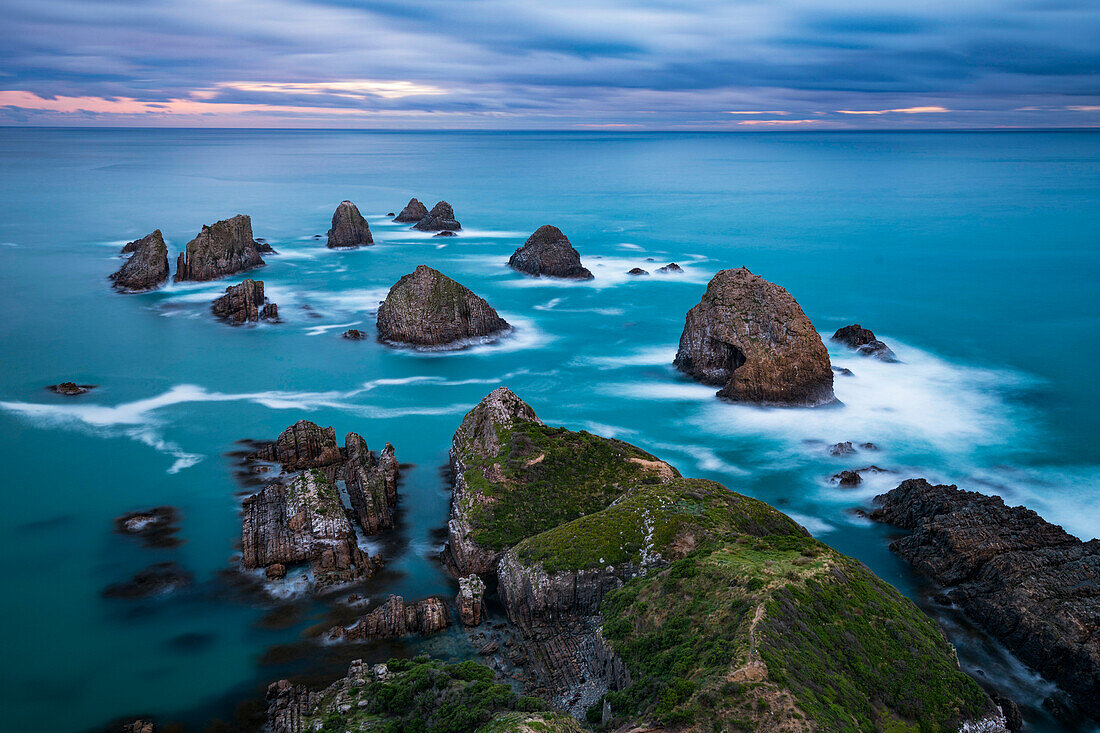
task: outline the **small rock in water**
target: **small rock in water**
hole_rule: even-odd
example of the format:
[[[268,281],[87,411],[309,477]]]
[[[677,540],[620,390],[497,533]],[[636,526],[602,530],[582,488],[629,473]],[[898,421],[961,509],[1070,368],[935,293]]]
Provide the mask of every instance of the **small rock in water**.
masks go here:
[[[249,322],[268,321],[279,322],[277,306],[264,297],[264,282],[247,279],[237,285],[227,287],[224,295],[213,301],[211,307],[213,314],[235,325],[239,325]]]
[[[858,486],[862,483],[862,478],[858,472],[850,470],[846,470],[832,476],[832,480],[838,483],[840,487],[850,488]]]
[[[860,448],[866,450],[878,450],[878,446],[871,442],[860,443]]]
[[[84,394],[96,387],[96,385],[86,384],[77,384],[73,382],[64,382],[59,384],[46,386],[48,389],[58,394],[69,396],[75,396]]]
[[[634,267],[626,273],[633,276],[647,276],[650,274],[645,270],[638,267]]]
[[[167,506],[161,506],[149,510],[130,512],[117,517],[114,521],[114,525],[116,533],[139,537],[149,547],[170,547],[180,544],[181,540],[175,536],[179,529],[177,525],[179,514],[175,508]]]
[[[193,576],[173,562],[166,562],[153,565],[137,573],[129,580],[123,583],[113,584],[104,589],[103,595],[108,598],[119,598],[134,599],[168,594],[193,583]]]
[[[355,329],[348,329],[342,335],[342,337],[349,340],[363,340],[367,338],[367,334],[361,330]]]
[[[862,328],[858,323],[838,329],[832,336],[832,340],[844,344],[861,355],[874,357],[885,362],[894,363],[898,361],[891,349],[884,343],[876,338],[872,331]]]
[[[444,230],[439,232],[434,235],[436,237],[453,237],[458,236],[454,231],[448,230]]]
[[[390,217],[394,217],[397,215],[393,212],[388,212],[386,215],[386,216]]]
[[[854,454],[856,451],[853,445],[849,440],[832,445],[829,450],[829,453],[834,456],[847,455]]]
[[[662,267],[657,269],[656,271],[664,274],[681,273],[683,272],[683,268],[676,263],[672,262]]]
[[[850,369],[836,366],[832,366],[832,371],[840,375],[845,376],[854,376],[854,373]]]
[[[428,211],[425,205],[415,198],[411,198],[408,203],[394,219],[395,222],[406,223],[415,223],[428,216]]]

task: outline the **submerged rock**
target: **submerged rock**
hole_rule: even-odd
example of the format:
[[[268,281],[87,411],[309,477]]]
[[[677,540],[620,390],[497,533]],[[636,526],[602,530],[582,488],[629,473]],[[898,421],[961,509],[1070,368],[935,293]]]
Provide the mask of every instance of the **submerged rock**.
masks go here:
[[[406,604],[401,596],[390,595],[385,603],[359,619],[356,623],[349,627],[337,626],[332,628],[328,635],[329,640],[361,641],[398,638],[412,634],[427,636],[438,632],[450,626],[450,615],[443,600],[436,597],[430,597],[420,601]]]
[[[236,285],[227,287],[224,295],[212,301],[211,309],[215,316],[228,321],[234,325],[239,325],[250,322],[267,321],[279,321],[277,305],[265,299],[263,281],[247,279]]]
[[[464,626],[470,627],[479,625],[485,616],[484,602],[485,584],[477,575],[472,574],[459,579],[459,591],[456,598],[456,606],[460,620]]]
[[[856,450],[851,441],[845,441],[832,445],[829,449],[830,455],[837,456],[850,455],[856,453]]]
[[[445,230],[439,232],[434,235],[436,237],[453,237],[457,236],[456,232],[449,230]]]
[[[157,288],[167,281],[169,273],[168,252],[160,230],[158,229],[141,239],[129,243],[123,248],[123,252],[132,252],[130,259],[116,272],[110,276],[116,288],[124,292],[142,292]]]
[[[367,334],[361,330],[355,329],[349,329],[342,334],[342,338],[350,340],[363,340],[367,338]]]
[[[133,599],[167,595],[193,583],[193,576],[173,562],[163,562],[151,566],[137,573],[128,581],[107,586],[103,592],[104,597],[113,598]]]
[[[627,274],[634,276],[646,276],[650,274],[647,271],[641,268],[636,267],[629,270]]]
[[[339,204],[333,215],[330,229],[327,234],[328,238],[327,247],[332,248],[355,248],[373,244],[373,238],[369,229],[369,225],[356,206],[350,201],[345,200]]]
[[[681,273],[684,271],[683,268],[676,263],[672,262],[662,267],[657,269],[657,273],[658,272],[665,274],[672,274]]]
[[[378,335],[383,341],[425,347],[461,347],[464,341],[499,334],[510,329],[509,324],[484,300],[465,287],[438,271],[420,264],[414,272],[404,276],[392,287],[377,314]]]
[[[862,482],[862,478],[859,472],[851,470],[844,470],[832,477],[833,481],[843,488],[853,488],[859,486]]]
[[[566,237],[558,228],[550,225],[544,225],[534,232],[524,244],[513,253],[508,262],[509,266],[519,271],[535,276],[546,276],[573,279],[588,280],[593,278],[592,272],[582,266],[579,254]]]
[[[178,545],[182,542],[176,535],[179,530],[179,512],[174,507],[162,506],[151,509],[126,513],[114,519],[114,528],[117,533],[140,538],[148,547],[169,547]]]
[[[78,396],[86,393],[98,385],[88,384],[79,384],[72,382],[64,382],[54,385],[50,385],[46,388],[60,395],[71,396]]]
[[[879,506],[870,514],[873,519],[913,531],[889,547],[921,572],[948,589],[947,596],[978,624],[1000,640],[1022,661],[1060,685],[1090,718],[1100,719],[1100,538],[1085,543],[1022,506],[1009,507],[998,497],[960,490],[954,485],[933,485],[923,479],[909,479],[874,501]]]
[[[450,204],[445,201],[439,201],[426,216],[422,218],[415,224],[413,228],[423,231],[460,230],[461,226],[459,222],[455,220],[453,210]]]
[[[816,406],[835,402],[832,373],[828,353],[818,334],[793,297],[784,289],[742,268],[721,271],[711,280],[699,304],[688,311],[674,364],[680,370],[706,384],[723,385],[717,396],[731,401],[790,406]]]
[[[426,217],[429,213],[426,207],[417,198],[412,198],[408,203],[394,219],[395,222],[406,223],[415,223]]]
[[[887,345],[876,338],[871,330],[863,328],[858,324],[854,324],[838,329],[831,339],[843,344],[865,356],[871,356],[885,362],[893,363],[898,361],[895,355]]]
[[[250,217],[246,215],[237,215],[203,228],[199,235],[188,243],[184,252],[178,255],[175,281],[206,281],[266,265],[260,254],[261,245],[254,241]]]

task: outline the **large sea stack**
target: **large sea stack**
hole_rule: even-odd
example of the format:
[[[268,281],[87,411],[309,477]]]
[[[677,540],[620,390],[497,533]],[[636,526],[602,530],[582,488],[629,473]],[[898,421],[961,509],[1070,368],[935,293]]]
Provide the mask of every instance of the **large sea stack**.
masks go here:
[[[428,216],[428,211],[425,205],[415,198],[411,198],[409,202],[393,220],[394,222],[405,223],[415,223]]]
[[[277,305],[268,301],[264,294],[264,282],[247,279],[236,285],[227,287],[224,295],[213,301],[211,307],[215,316],[226,320],[235,325],[260,321],[279,321]]]
[[[158,229],[140,239],[129,243],[123,248],[123,252],[132,252],[130,259],[116,272],[110,276],[116,288],[124,292],[142,292],[157,288],[167,280],[169,273],[167,249],[160,230]]]
[[[175,281],[205,281],[266,265],[259,253],[264,246],[254,240],[249,215],[238,215],[203,228],[199,235],[188,243],[185,251],[178,256]]]
[[[462,285],[430,267],[419,265],[414,272],[404,276],[393,286],[377,313],[378,336],[384,341],[424,347],[460,347],[465,340],[487,337],[505,331],[511,327],[487,302]]]
[[[962,490],[952,485],[933,485],[923,479],[910,479],[875,500],[878,505],[870,517],[913,531],[889,547],[921,572],[947,589],[946,596],[976,622],[998,638],[1024,662],[1059,684],[1091,718],[1100,721],[1100,538],[1084,542],[1022,506],[1008,507],[1001,498]]]
[[[327,243],[328,248],[355,248],[373,244],[373,238],[369,229],[369,225],[356,206],[350,201],[345,200],[339,204],[333,215]]]
[[[460,224],[456,219],[451,205],[445,201],[439,201],[427,215],[416,223],[413,228],[423,231],[454,231],[462,229]]]
[[[674,364],[677,368],[703,383],[723,386],[717,396],[731,401],[790,406],[815,406],[834,402],[833,379],[828,353],[819,335],[794,298],[783,288],[752,273],[745,268],[719,271],[710,282],[699,304],[688,311]]]
[[[549,225],[543,225],[531,235],[524,245],[516,250],[508,261],[509,266],[519,271],[532,275],[584,280],[593,279],[592,273],[582,266],[579,254],[564,234],[556,227]]]

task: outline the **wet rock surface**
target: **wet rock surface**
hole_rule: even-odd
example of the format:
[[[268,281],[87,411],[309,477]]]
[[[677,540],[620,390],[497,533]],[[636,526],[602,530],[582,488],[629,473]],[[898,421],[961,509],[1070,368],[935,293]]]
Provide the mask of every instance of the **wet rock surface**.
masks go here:
[[[415,223],[413,228],[422,231],[456,231],[461,229],[460,223],[456,220],[453,209],[447,201],[439,201],[428,214]]]
[[[327,234],[328,238],[327,247],[332,248],[356,248],[362,246],[368,246],[374,243],[368,224],[355,205],[350,201],[345,200],[339,204],[333,215],[330,229]]]
[[[114,529],[116,533],[139,538],[146,546],[162,548],[176,546],[183,542],[176,536],[179,531],[178,523],[180,516],[178,510],[173,507],[163,506],[145,510],[125,513],[114,520]]]
[[[568,239],[558,228],[550,225],[544,225],[534,232],[523,245],[515,251],[508,261],[509,266],[518,271],[535,276],[545,276],[571,279],[588,280],[593,278],[592,272],[582,266],[580,256]]]
[[[142,292],[154,289],[166,282],[169,274],[168,251],[161,233],[158,229],[141,239],[127,244],[122,251],[134,253],[121,268],[110,276],[116,289],[129,293]]]
[[[710,281],[700,303],[688,311],[674,364],[681,371],[703,383],[723,386],[717,396],[732,401],[789,406],[816,406],[835,402],[829,356],[820,337],[793,297],[784,289],[742,268],[721,271]]]
[[[415,223],[428,216],[429,212],[425,205],[415,198],[412,198],[408,203],[394,219],[395,222],[406,223]]]
[[[250,217],[240,214],[204,227],[200,233],[186,245],[185,251],[177,257],[176,281],[205,281],[266,265],[259,252],[265,245],[258,244],[253,237]]]
[[[470,339],[480,339],[501,334],[510,329],[509,324],[484,300],[462,285],[438,271],[421,264],[414,272],[404,276],[392,287],[377,314],[378,335],[383,341],[422,347],[462,348]]]
[[[1001,498],[961,490],[954,486],[933,485],[922,479],[910,479],[878,498],[871,518],[912,531],[891,544],[891,549],[912,564],[916,570],[945,587],[947,597],[1030,666],[1059,684],[1087,716],[1100,719],[1100,539],[1083,542],[1024,507],[1007,507]]]
[[[862,355],[873,357],[885,362],[893,363],[898,361],[892,350],[884,343],[876,338],[871,330],[863,328],[858,324],[854,324],[837,329],[831,339],[845,345]]]
[[[264,282],[247,279],[236,285],[227,287],[224,295],[214,300],[210,306],[214,315],[234,325],[263,321],[277,322],[279,319],[277,305],[269,301],[264,294]]]
[[[454,237],[458,236],[455,231],[447,230],[438,232],[433,236],[438,237]]]
[[[683,273],[683,268],[676,263],[673,262],[657,269],[657,272],[664,274],[674,274]]]
[[[832,476],[831,480],[835,483],[844,488],[853,488],[859,486],[863,480],[859,472],[850,470],[844,470]]]
[[[398,638],[413,634],[427,636],[441,631],[451,624],[450,614],[444,601],[436,596],[407,604],[401,596],[391,595],[383,604],[361,618],[349,627],[339,626],[332,628],[328,635],[329,640],[361,641]]]
[[[342,334],[342,338],[350,340],[363,340],[367,338],[367,334],[363,331],[356,329],[349,329]]]
[[[87,393],[98,385],[86,384],[79,384],[72,382],[62,382],[62,383],[47,386],[47,389],[58,394],[66,396],[78,396]]]
[[[153,565],[136,573],[127,581],[107,586],[103,592],[103,597],[119,599],[136,599],[168,595],[193,583],[193,576],[174,562],[166,562]]]
[[[647,271],[641,268],[636,267],[629,270],[627,274],[634,276],[646,276],[650,274]]]

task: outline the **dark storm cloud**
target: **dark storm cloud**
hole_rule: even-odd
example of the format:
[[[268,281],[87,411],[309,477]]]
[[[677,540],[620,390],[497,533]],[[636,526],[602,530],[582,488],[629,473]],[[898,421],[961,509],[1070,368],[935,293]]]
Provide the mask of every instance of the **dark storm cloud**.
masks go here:
[[[0,0],[6,22],[0,26],[0,120],[35,123],[210,124],[289,124],[355,126],[568,127],[579,124],[634,124],[645,127],[902,127],[1100,124],[1100,53],[1100,3],[1071,0],[932,0],[904,7],[886,0],[669,1],[665,0],[416,0],[369,2],[339,0]]]

